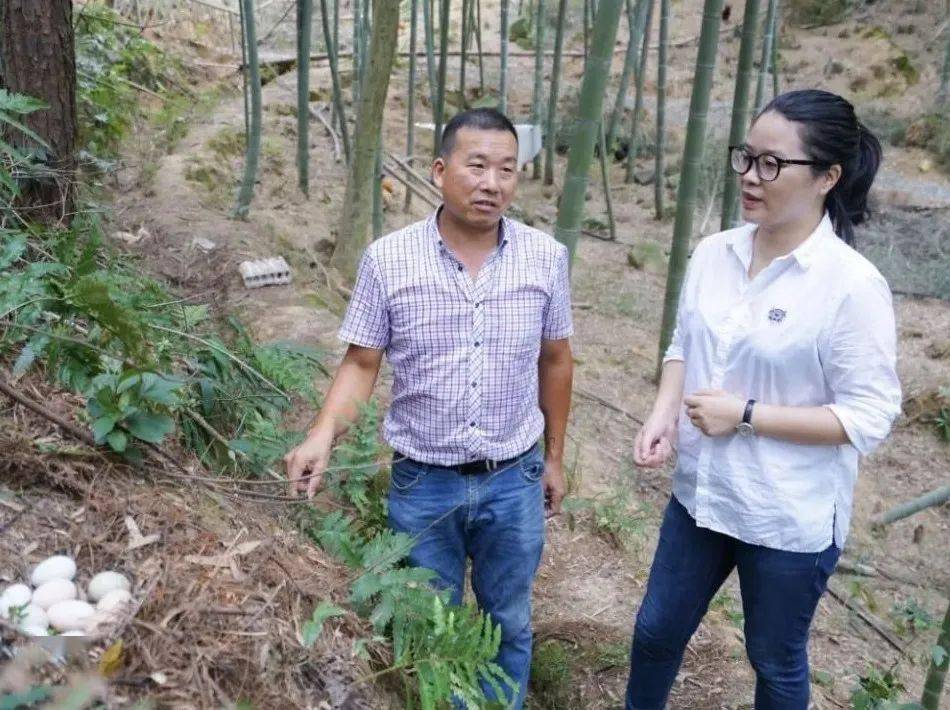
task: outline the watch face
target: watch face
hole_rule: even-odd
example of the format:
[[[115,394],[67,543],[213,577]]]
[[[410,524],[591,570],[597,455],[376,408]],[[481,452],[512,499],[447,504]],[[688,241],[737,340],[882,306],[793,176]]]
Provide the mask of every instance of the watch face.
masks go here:
[[[752,436],[754,433],[754,429],[751,423],[743,422],[738,424],[736,428],[739,435],[746,437]]]

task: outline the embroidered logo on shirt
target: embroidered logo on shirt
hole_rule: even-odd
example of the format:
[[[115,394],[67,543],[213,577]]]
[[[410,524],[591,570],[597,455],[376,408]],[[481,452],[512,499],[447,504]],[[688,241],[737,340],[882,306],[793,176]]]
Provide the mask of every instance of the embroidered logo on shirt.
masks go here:
[[[786,311],[782,309],[776,308],[771,308],[768,314],[769,321],[777,323],[782,322],[786,316]]]

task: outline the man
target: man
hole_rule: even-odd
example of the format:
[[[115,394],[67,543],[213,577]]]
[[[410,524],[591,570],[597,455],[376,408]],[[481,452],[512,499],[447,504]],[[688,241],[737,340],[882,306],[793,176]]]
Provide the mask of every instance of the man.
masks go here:
[[[359,405],[370,397],[385,352],[393,368],[392,402],[385,420],[384,437],[395,452],[388,503],[389,524],[396,530],[419,536],[408,561],[436,572],[435,583],[451,591],[455,604],[461,601],[466,560],[472,561],[472,585],[479,606],[502,628],[502,640],[497,662],[521,689],[511,700],[520,709],[525,693],[531,658],[531,590],[543,547],[545,500],[549,514],[558,514],[565,489],[562,459],[572,383],[571,322],[567,249],[548,235],[503,217],[514,196],[518,177],[516,131],[508,118],[493,109],[477,109],[456,115],[445,127],[441,152],[432,165],[433,180],[442,193],[443,204],[431,217],[375,241],[363,255],[350,305],[338,336],[349,345],[309,438],[284,458],[292,490],[314,495],[329,460],[332,443],[357,416]],[[537,445],[543,432],[544,452]]]

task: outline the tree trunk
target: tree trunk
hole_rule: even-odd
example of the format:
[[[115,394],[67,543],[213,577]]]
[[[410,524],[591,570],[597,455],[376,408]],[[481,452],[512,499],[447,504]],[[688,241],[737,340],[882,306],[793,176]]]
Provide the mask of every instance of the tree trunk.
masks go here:
[[[649,48],[649,41],[655,0],[646,0],[647,8],[642,41],[642,49],[638,66],[636,86],[635,103],[630,122],[630,130],[626,163],[625,184],[633,183],[635,161],[639,148],[638,142],[639,122],[643,104],[644,86]]]
[[[553,185],[553,168],[555,151],[557,103],[558,99],[561,62],[566,18],[567,0],[559,0],[554,50],[553,54],[546,124],[544,135],[545,159],[543,185]]]
[[[416,71],[417,20],[418,16],[418,0],[411,0],[410,11],[410,49],[408,85],[407,126],[406,157],[407,162],[412,166],[414,150],[415,93]],[[412,190],[406,189],[404,211],[409,213],[411,206]]]
[[[559,206],[555,237],[567,246],[572,258],[580,232],[590,165],[598,135],[602,128],[604,97],[623,0],[601,0],[591,38],[592,51],[588,57],[579,96],[577,120],[568,159],[567,172]]]
[[[246,137],[246,154],[244,175],[234,211],[234,216],[243,218],[247,216],[254,191],[260,150],[262,115],[261,86],[253,0],[241,0],[243,9],[244,30],[247,47],[247,67],[249,75],[248,79],[250,90],[250,123],[249,132]]]
[[[937,663],[937,654],[932,654],[931,663],[925,681],[921,704],[923,710],[938,710],[946,674],[950,665],[950,599],[948,605],[943,622],[940,634],[936,645],[942,649],[942,663]]]
[[[440,52],[439,57],[436,111],[434,133],[434,156],[439,155],[441,149],[442,133],[444,125],[445,101],[448,60],[448,44],[450,0],[441,0],[440,21],[439,29],[440,39]]]
[[[309,189],[309,86],[311,31],[313,7],[312,0],[296,0],[297,18],[297,63],[298,73],[297,80],[297,151],[298,185],[301,191],[307,196]],[[327,55],[331,54],[332,48],[327,46]]]
[[[545,27],[546,23],[545,14],[545,0],[538,0],[537,6],[535,50],[536,48],[532,112],[532,123],[539,126],[543,123],[543,80]],[[540,153],[533,158],[533,179],[538,180],[541,176],[541,158]]]
[[[723,0],[705,0],[690,106],[685,147],[677,196],[677,205],[668,270],[659,348],[660,363],[669,344],[675,324],[677,307],[686,265],[693,225],[696,198],[701,167],[708,111],[714,76]]]
[[[346,161],[349,163],[351,158],[351,148],[339,73],[338,58],[338,47],[334,42],[332,49],[328,50],[328,57],[331,76],[332,95],[335,112],[339,122],[338,128],[340,132]],[[330,30],[327,12],[327,0],[321,0],[321,11],[323,30],[326,42],[330,44]]]
[[[500,0],[500,66],[499,89],[499,111],[503,114],[507,114],[508,57],[509,47],[509,0]]]
[[[775,34],[778,0],[769,0],[768,4],[763,37],[756,91],[753,110],[754,115],[758,115],[765,103],[765,84],[772,55],[772,48],[775,38]]]
[[[670,0],[660,0],[660,17],[657,84],[657,100],[656,119],[657,123],[655,165],[654,195],[655,207],[655,219],[660,220],[664,219],[665,205],[665,148],[666,144],[665,115],[670,9]]]
[[[637,0],[635,10],[632,0],[627,0],[626,4],[629,33],[628,45],[626,53],[618,91],[609,121],[606,137],[606,142],[609,148],[613,149],[617,126],[623,113],[624,106],[631,77],[634,72],[640,73],[637,67],[638,50],[640,46],[645,18],[646,5],[644,0]]]
[[[366,80],[361,92],[361,99],[358,108],[353,159],[350,164],[340,225],[331,264],[349,279],[353,277],[362,252],[366,246],[370,215],[365,206],[370,202],[375,170],[378,139],[381,134],[383,112],[389,85],[396,45],[399,15],[399,4],[388,0],[375,0],[369,56],[366,71]]]
[[[730,127],[729,145],[740,145],[744,139],[749,121],[749,90],[752,78],[753,62],[756,44],[759,9],[759,0],[746,0],[743,18],[743,29],[736,71],[736,80]],[[738,180],[733,172],[727,155],[724,159],[725,165],[723,200],[720,229],[724,230],[737,226],[738,218]]]
[[[360,78],[362,75],[361,62],[362,56],[362,24],[361,17],[363,0],[352,0],[353,8],[353,20],[352,63],[352,77],[351,84],[352,102],[354,106],[359,105],[360,97]]]
[[[382,154],[383,146],[381,134],[377,139],[377,145],[374,158],[373,193],[373,209],[372,228],[373,240],[378,239],[382,236],[383,230],[382,175]]]
[[[28,136],[10,127],[0,129],[7,133],[1,137],[22,152],[36,154],[52,177],[25,181],[14,206],[25,219],[49,226],[71,224],[75,201],[76,101],[76,75],[71,0],[0,0],[0,84],[12,93],[25,94],[43,101],[47,107],[23,116],[23,125],[45,142],[47,147],[43,148]]]
[[[476,18],[474,31],[477,46],[479,73],[479,81],[480,95],[483,95],[485,90],[484,65],[484,56],[482,42],[482,35],[481,28],[482,24],[481,5],[481,0],[475,0],[475,10]]]

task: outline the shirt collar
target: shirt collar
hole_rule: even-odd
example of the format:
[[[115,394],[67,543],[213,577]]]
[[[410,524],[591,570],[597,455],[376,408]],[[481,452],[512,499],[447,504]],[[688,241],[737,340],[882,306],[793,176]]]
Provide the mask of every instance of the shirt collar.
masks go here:
[[[444,244],[438,228],[438,217],[445,205],[441,204],[427,217],[427,231],[430,237],[437,247],[448,250],[448,247]],[[500,220],[498,245],[499,249],[508,244],[514,233],[512,222],[509,218],[503,215]]]
[[[829,235],[836,236],[828,213],[826,212],[819,224],[806,240],[791,252],[779,259],[794,259],[802,269],[807,269],[813,264],[821,249],[821,245]],[[750,223],[731,231],[726,238],[726,243],[735,253],[747,270],[751,264],[753,244],[753,239],[756,228],[756,224]]]

